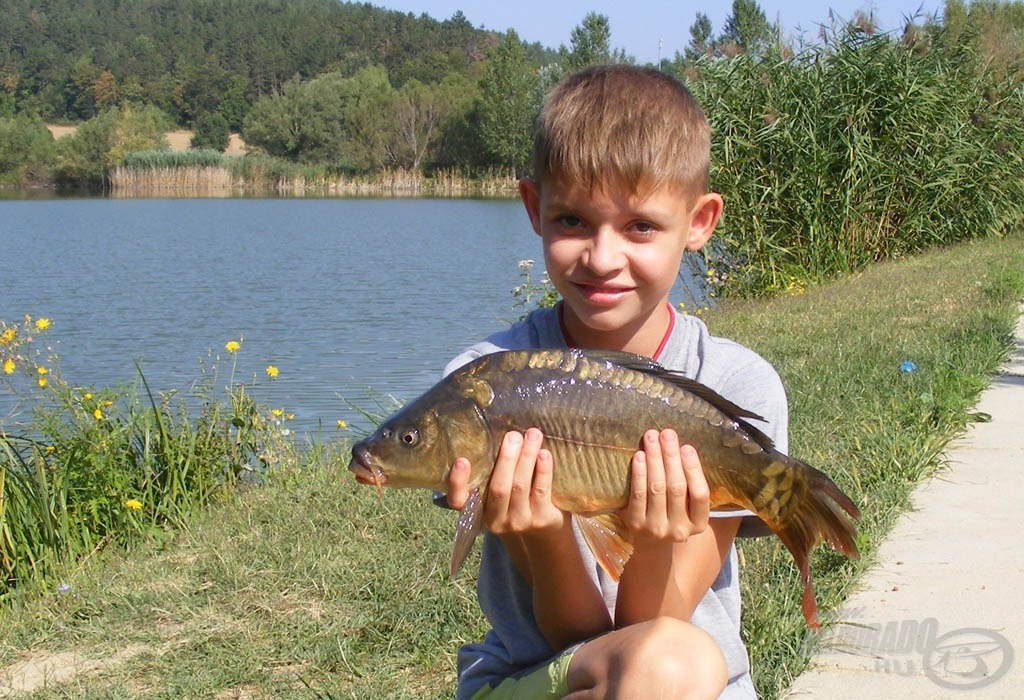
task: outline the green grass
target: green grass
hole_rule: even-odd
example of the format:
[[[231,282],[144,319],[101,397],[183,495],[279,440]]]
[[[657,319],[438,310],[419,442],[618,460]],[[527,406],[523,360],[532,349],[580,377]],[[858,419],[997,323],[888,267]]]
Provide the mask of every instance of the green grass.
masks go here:
[[[344,467],[345,446],[339,443],[271,473],[264,486],[243,490],[202,514],[186,530],[128,552],[112,547],[59,572],[54,580],[67,586],[17,596],[0,623],[0,683],[16,662],[74,651],[95,664],[27,695],[33,698],[207,697],[212,698],[448,698],[453,694],[455,649],[486,629],[474,599],[473,561],[454,582],[446,574],[453,514],[433,507],[423,492],[388,492],[380,502],[372,488],[356,486]],[[942,466],[941,447],[972,418],[970,407],[1009,348],[1009,333],[1024,291],[1024,245],[1020,238],[989,239],[872,267],[855,276],[775,300],[726,304],[710,313],[711,330],[751,345],[780,368],[792,405],[792,453],[830,472],[863,508],[862,561],[852,564],[820,547],[811,563],[820,607],[827,612],[841,602],[908,498],[915,483]],[[745,626],[761,697],[776,698],[805,664],[806,630],[799,610],[800,588],[789,556],[773,538],[743,543]],[[901,373],[899,364],[909,358],[918,372]]]

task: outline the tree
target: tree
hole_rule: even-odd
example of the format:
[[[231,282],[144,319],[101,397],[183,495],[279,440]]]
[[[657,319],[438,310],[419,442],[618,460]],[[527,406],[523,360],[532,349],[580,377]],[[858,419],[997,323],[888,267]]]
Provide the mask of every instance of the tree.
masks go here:
[[[712,24],[709,18],[706,14],[698,12],[695,21],[689,30],[691,38],[688,46],[685,50],[685,55],[687,59],[694,60],[703,56],[710,55],[714,49],[714,42],[712,38],[713,30]]]
[[[724,46],[731,44],[740,52],[760,57],[776,38],[776,30],[767,22],[764,12],[755,0],[733,0],[731,13],[726,19],[720,43]]]
[[[489,54],[485,70],[480,82],[480,96],[475,109],[480,140],[494,162],[499,165],[512,168],[515,173],[523,171],[528,163],[534,122],[537,115],[537,108],[532,98],[535,93],[536,73],[526,61],[523,45],[514,30],[509,30]]]
[[[0,178],[7,180],[10,175],[17,181],[22,180],[28,168],[48,167],[52,161],[53,147],[53,139],[42,120],[20,114],[11,118],[0,118]]]
[[[590,11],[584,18],[581,24],[573,29],[570,37],[571,49],[567,51],[563,45],[561,50],[563,62],[569,70],[577,70],[592,65],[609,62],[612,57],[610,45],[610,23],[607,16]]]
[[[220,112],[201,114],[195,121],[193,127],[193,135],[189,146],[194,149],[212,149],[221,152],[226,150],[230,142],[230,128],[227,120]]]
[[[166,150],[168,146],[164,134],[171,124],[167,115],[154,106],[133,107],[126,105],[119,108],[110,108],[81,124],[73,135],[60,139],[56,144],[56,172],[59,180],[83,184],[102,184],[110,169],[119,164],[127,152],[153,150]]]

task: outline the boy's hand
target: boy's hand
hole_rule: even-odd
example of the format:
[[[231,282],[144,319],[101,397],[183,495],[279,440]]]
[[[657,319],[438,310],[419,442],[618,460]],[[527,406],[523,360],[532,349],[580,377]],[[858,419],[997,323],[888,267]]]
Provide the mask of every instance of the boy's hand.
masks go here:
[[[691,445],[681,445],[675,430],[667,429],[662,431],[648,430],[643,437],[643,449],[635,454],[631,463],[630,490],[629,501],[624,509],[620,512],[625,522],[635,535],[663,541],[684,542],[691,536],[702,532],[708,527],[710,492],[697,453]]]
[[[488,530],[495,534],[523,534],[560,528],[566,523],[567,515],[551,503],[553,460],[551,453],[542,447],[543,436],[540,430],[531,427],[525,434],[513,431],[504,436],[487,489],[484,522]],[[461,509],[467,499],[470,468],[468,460],[459,457],[453,465],[448,478],[448,501],[452,508]]]

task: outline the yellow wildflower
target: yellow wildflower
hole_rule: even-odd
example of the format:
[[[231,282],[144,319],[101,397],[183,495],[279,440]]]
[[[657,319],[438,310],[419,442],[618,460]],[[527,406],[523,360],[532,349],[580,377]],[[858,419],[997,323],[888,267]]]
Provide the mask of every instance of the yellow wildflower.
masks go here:
[[[47,318],[38,318],[35,322],[35,328],[39,331],[43,331],[47,329],[50,324],[50,320]]]
[[[91,393],[87,392],[83,395],[83,400],[88,401],[92,400],[93,396]]]
[[[288,413],[285,417],[285,419],[289,421],[294,420],[296,414],[292,413]]]
[[[101,409],[97,407],[93,410],[92,414],[95,420],[99,421],[103,419],[103,414]]]
[[[41,375],[46,375],[48,372],[47,368],[44,366],[39,366],[36,368],[37,374]]]
[[[336,423],[337,427],[339,430],[343,430],[347,428],[348,427],[346,421],[342,420],[343,419],[338,419]]]
[[[0,345],[4,345],[8,344],[13,341],[16,335],[16,329],[13,325],[4,329],[0,335]]]
[[[230,353],[236,353],[240,348],[240,341],[230,340],[225,345],[225,350]]]
[[[138,511],[142,509],[143,505],[139,500],[135,499],[129,499],[125,501],[125,507],[129,509],[129,510]]]
[[[277,408],[278,409],[273,409],[272,408],[271,413],[275,418],[279,418],[283,416],[284,412],[283,413],[283,409]]]
[[[44,377],[42,376],[37,379],[37,383],[40,388],[44,388],[47,386],[48,380]]]
[[[268,377],[273,379],[278,377],[279,371],[277,367],[272,365],[268,365],[265,370]]]
[[[7,358],[3,363],[3,372],[8,375],[13,373],[15,369],[15,363],[13,359]]]

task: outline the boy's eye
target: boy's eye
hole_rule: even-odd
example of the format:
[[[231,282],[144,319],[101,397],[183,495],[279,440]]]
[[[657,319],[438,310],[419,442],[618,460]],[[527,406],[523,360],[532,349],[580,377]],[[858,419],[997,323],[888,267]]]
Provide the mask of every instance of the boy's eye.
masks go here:
[[[640,221],[633,224],[631,228],[634,234],[641,237],[649,237],[654,235],[658,230],[657,226],[649,222],[644,221]]]
[[[556,223],[561,226],[571,228],[577,228],[583,226],[583,221],[580,217],[569,214],[557,216],[555,219]]]

